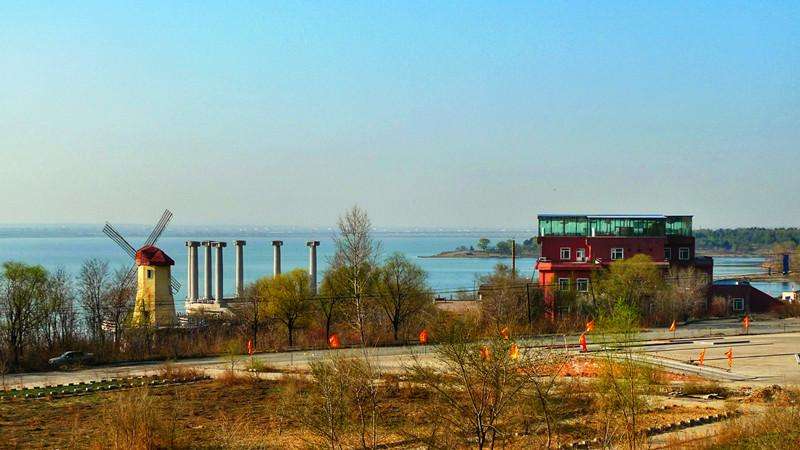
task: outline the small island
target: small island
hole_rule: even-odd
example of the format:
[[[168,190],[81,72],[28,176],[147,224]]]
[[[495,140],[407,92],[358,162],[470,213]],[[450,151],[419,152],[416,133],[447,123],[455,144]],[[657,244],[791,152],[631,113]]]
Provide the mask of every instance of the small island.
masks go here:
[[[510,258],[512,253],[512,240],[502,240],[493,245],[490,239],[486,238],[480,238],[474,246],[460,246],[455,249],[441,252],[435,255],[425,256],[419,256],[422,258]],[[539,248],[534,237],[525,240],[516,246],[516,258],[535,258],[539,256]]]

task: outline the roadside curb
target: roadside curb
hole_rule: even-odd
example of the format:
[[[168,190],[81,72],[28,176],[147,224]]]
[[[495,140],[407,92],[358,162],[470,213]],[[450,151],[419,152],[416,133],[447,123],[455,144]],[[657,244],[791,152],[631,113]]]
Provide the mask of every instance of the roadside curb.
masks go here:
[[[681,430],[731,419],[742,414],[739,412],[727,412],[693,418],[656,426],[646,428],[640,432],[648,437],[660,434]],[[566,450],[571,449],[583,449],[598,448],[603,446],[602,439],[598,438],[588,440],[582,440],[560,445],[558,449]]]
[[[83,382],[23,388],[19,389],[15,388],[5,391],[0,391],[0,401],[25,400],[49,398],[53,399],[128,389],[147,386],[155,387],[160,386],[186,384],[210,380],[211,376],[204,375],[200,376],[169,378],[154,376],[143,376],[103,379]]]

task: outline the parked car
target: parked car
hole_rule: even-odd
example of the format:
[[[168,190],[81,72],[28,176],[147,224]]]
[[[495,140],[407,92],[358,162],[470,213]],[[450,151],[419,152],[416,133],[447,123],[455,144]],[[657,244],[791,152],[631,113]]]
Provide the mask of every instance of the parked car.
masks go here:
[[[91,353],[87,353],[80,351],[68,351],[59,356],[49,359],[49,365],[56,367],[65,367],[90,364],[94,360],[94,355]]]

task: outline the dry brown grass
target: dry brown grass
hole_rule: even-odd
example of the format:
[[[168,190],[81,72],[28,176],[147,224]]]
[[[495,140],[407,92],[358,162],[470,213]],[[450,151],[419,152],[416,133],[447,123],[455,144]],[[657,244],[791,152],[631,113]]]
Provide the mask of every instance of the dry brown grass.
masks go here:
[[[776,402],[769,405],[763,413],[755,413],[727,423],[721,426],[714,442],[706,446],[707,449],[781,449],[800,448],[800,405],[781,402]]]
[[[681,387],[681,393],[688,395],[701,395],[716,394],[723,398],[730,396],[730,390],[715,381],[691,381],[684,383]]]
[[[119,393],[117,400],[109,405],[103,415],[104,435],[95,444],[95,448],[105,448],[139,450],[148,450],[163,447],[175,439],[169,439],[169,427],[166,420],[159,412],[155,397],[151,396],[148,387],[143,387]]]
[[[162,378],[170,379],[191,378],[201,376],[205,376],[203,372],[193,367],[174,364],[167,362],[158,370],[158,376]]]
[[[250,372],[246,372],[235,370],[226,369],[217,377],[214,379],[219,383],[225,386],[230,386],[251,385],[260,381],[260,380],[256,374]]]
[[[57,448],[197,448],[316,448],[321,440],[297,417],[289,413],[299,400],[312,393],[312,380],[296,375],[286,375],[279,381],[260,380],[250,374],[236,371],[233,380],[217,380],[209,383],[156,387],[145,390],[110,392],[55,400],[0,402],[0,448],[36,448],[46,446]],[[445,412],[436,406],[431,393],[418,384],[396,377],[388,377],[380,383],[379,434],[381,444],[396,444],[412,438],[420,439],[415,444],[400,445],[440,448],[458,448],[467,444],[466,438],[443,420]],[[554,445],[601,436],[606,418],[596,400],[597,387],[593,380],[567,377],[554,388],[554,397],[559,399],[555,409]],[[509,432],[499,443],[506,449],[541,448],[543,427],[534,411],[535,399],[527,396],[512,407],[513,411],[503,425]],[[712,414],[703,405],[703,409],[684,407],[642,414],[642,427]],[[360,431],[349,426],[341,440],[343,447],[360,446]]]
[[[277,373],[282,371],[260,359],[254,358],[249,358],[245,366],[247,370],[257,372],[266,372]]]

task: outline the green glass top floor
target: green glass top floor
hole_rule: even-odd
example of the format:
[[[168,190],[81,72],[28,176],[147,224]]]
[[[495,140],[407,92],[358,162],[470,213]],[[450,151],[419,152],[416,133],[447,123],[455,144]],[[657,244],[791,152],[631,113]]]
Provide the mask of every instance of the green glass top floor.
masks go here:
[[[688,215],[581,215],[544,214],[538,216],[539,230],[539,236],[603,236],[636,237],[683,236],[692,236],[692,216]]]

